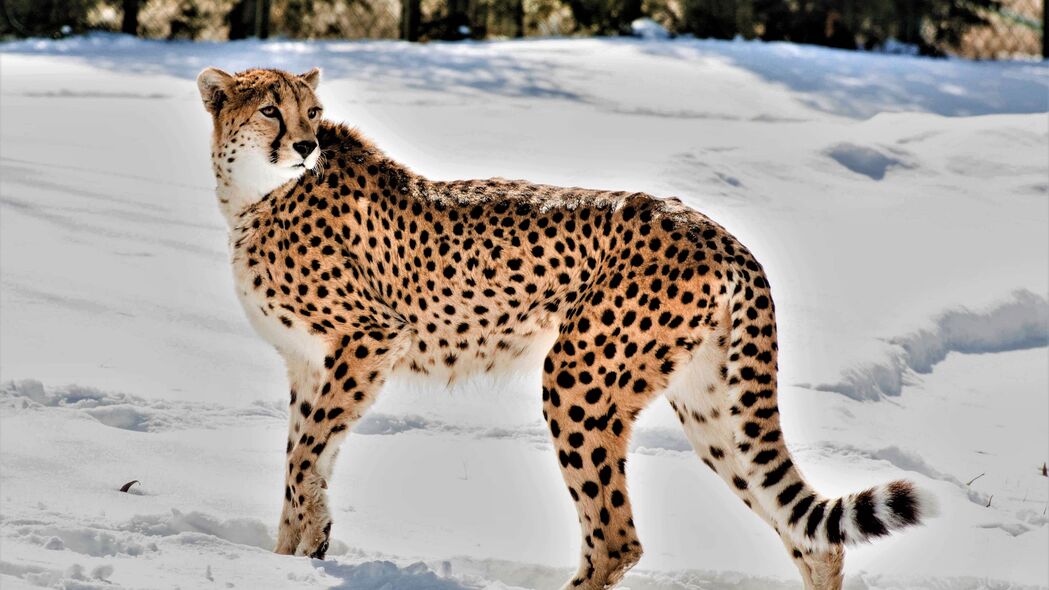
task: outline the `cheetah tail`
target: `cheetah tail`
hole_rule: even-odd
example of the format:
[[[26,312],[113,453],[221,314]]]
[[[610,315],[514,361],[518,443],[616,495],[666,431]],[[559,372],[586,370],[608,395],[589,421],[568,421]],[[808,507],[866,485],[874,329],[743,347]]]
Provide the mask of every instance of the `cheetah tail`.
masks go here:
[[[852,545],[871,541],[895,531],[917,525],[938,513],[938,505],[934,496],[906,481],[898,480],[833,500],[821,501],[826,503],[821,505],[813,501],[814,506],[804,521],[804,526],[797,526],[791,529],[795,538],[804,535],[804,539],[812,544],[819,536],[829,545]],[[796,504],[790,514],[789,521],[799,509]]]
[[[935,497],[905,481],[896,481],[838,498],[828,498],[819,494],[807,483],[794,463],[781,433],[776,391],[777,353],[774,310],[767,284],[758,267],[755,274],[741,273],[728,295],[731,322],[728,373],[730,389],[731,415],[735,418],[734,437],[738,447],[737,457],[746,475],[747,488],[780,528],[801,546],[817,550],[866,542],[896,530],[916,525],[938,512]]]

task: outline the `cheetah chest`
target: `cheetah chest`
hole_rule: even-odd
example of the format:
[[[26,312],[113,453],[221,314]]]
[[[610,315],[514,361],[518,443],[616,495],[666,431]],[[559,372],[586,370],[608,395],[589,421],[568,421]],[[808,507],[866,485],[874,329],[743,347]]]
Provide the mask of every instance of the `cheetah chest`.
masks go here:
[[[263,275],[266,271],[260,269],[260,265],[252,264],[252,258],[244,249],[233,245],[232,263],[237,296],[249,321],[257,333],[284,355],[289,355],[308,360],[318,360],[323,358],[327,352],[327,343],[323,335],[311,333],[309,326],[293,313],[282,308],[267,291],[268,280]]]

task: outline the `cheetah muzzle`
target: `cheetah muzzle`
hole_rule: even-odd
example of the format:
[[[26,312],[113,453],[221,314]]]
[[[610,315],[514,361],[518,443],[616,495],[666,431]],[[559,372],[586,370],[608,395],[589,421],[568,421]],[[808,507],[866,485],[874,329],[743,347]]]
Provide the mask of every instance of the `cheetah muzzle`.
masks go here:
[[[212,157],[220,208],[228,223],[237,293],[252,326],[281,353],[287,366],[290,395],[284,498],[276,552],[324,559],[332,526],[326,490],[339,444],[376,398],[391,372],[408,371],[447,381],[499,368],[539,347],[546,356],[541,369],[543,414],[581,526],[580,568],[564,588],[611,588],[642,555],[626,486],[627,449],[634,418],[652,400],[663,395],[673,407],[696,453],[781,539],[809,589],[839,589],[842,583],[843,548],[918,523],[934,509],[927,496],[902,480],[838,498],[823,497],[805,481],[783,440],[777,403],[777,337],[773,302],[765,272],[749,251],[721,226],[675,199],[661,199],[644,194],[555,187],[501,179],[431,182],[391,159],[351,128],[322,119],[318,69],[302,75],[255,69],[232,75],[210,67],[197,78],[201,96],[213,119]]]

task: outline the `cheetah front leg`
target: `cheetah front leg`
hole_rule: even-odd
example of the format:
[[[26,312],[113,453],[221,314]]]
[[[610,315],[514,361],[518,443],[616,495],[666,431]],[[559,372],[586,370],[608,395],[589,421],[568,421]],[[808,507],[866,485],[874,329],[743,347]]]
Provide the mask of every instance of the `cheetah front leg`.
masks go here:
[[[576,575],[564,586],[564,590],[602,590],[615,586],[642,555],[642,547],[635,529],[627,487],[625,468],[631,428],[637,413],[653,395],[656,378],[645,367],[659,367],[639,353],[631,359],[610,350],[607,357],[602,353],[603,364],[596,360],[596,355],[580,346],[572,333],[563,333],[546,359],[543,380],[543,407],[563,476],[577,511],[582,536],[580,564]]]
[[[298,398],[291,427],[294,432],[297,419],[299,426],[298,438],[293,438],[287,460],[285,495],[285,516],[281,522],[278,551],[324,559],[332,523],[327,504],[327,489],[338,448],[352,426],[375,400],[381,387],[393,366],[407,349],[408,336],[394,331],[372,328],[340,337],[325,358],[319,385],[311,399]]]
[[[302,400],[314,400],[318,393],[324,370],[320,358],[315,364],[300,356],[292,354],[284,354],[288,376],[290,392],[288,437],[286,447],[286,453],[289,460],[296,443],[303,431],[304,417],[299,409]],[[289,485],[285,484],[283,507],[279,523],[277,543],[274,552],[282,554],[292,554],[299,543],[299,527],[293,526],[292,519],[296,518]]]

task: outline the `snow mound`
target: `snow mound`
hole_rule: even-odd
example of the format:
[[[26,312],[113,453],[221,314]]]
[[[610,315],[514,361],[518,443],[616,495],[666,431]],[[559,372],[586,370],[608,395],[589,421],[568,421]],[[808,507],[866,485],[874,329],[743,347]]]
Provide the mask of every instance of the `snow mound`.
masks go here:
[[[928,590],[1044,590],[1044,586],[1020,584],[983,578],[961,576],[948,578],[940,578],[885,575],[863,575],[848,580],[844,586],[845,590],[913,590],[917,589]]]
[[[631,32],[633,36],[648,40],[662,40],[669,39],[671,36],[668,30],[657,22],[650,18],[640,18],[635,20],[631,24]]]
[[[984,312],[974,312],[966,309],[950,310],[938,317],[933,329],[921,331],[892,341],[905,349],[908,365],[918,373],[927,373],[951,351],[972,354],[1019,350],[1049,346],[1049,299],[1028,291],[1016,291],[1012,299]]]
[[[947,482],[960,489],[963,495],[971,502],[980,506],[987,506],[989,496],[972,488],[952,475],[942,472],[931,465],[916,453],[896,446],[891,446],[874,450],[867,450],[849,445],[836,445],[828,443],[821,446],[838,456],[854,456],[876,461],[884,461],[901,470],[921,474],[931,479]],[[929,494],[928,503],[933,507],[929,514],[935,515],[938,501],[936,497]]]
[[[889,340],[898,349],[884,361],[871,363],[848,370],[839,382],[817,385],[815,389],[840,393],[856,400],[876,400],[884,396],[899,396],[909,373],[929,373],[934,365],[942,361],[952,352],[975,354],[1022,350],[1049,346],[1049,299],[1026,290],[1013,292],[1011,298],[989,309],[978,311],[962,308],[946,311],[934,319],[931,327]]]
[[[43,56],[58,56],[122,74],[170,75],[191,81],[206,64],[218,64],[235,71],[254,67],[277,67],[300,72],[323,63],[326,78],[403,84],[415,91],[460,94],[482,93],[494,97],[551,99],[595,103],[603,102],[591,77],[579,86],[563,83],[580,64],[579,50],[635,61],[639,55],[662,58],[662,66],[688,65],[692,75],[711,81],[712,67],[722,64],[751,73],[755,79],[788,88],[808,108],[862,120],[883,112],[931,112],[946,116],[968,116],[998,113],[1041,113],[1047,109],[1046,87],[1049,70],[1042,62],[1007,62],[985,63],[858,52],[780,42],[678,38],[665,40],[658,24],[642,19],[632,25],[633,38],[578,39],[566,40],[493,41],[464,44],[439,43],[425,46],[394,42],[298,41],[261,42],[250,40],[222,43],[169,43],[101,32],[58,40],[32,39],[4,43],[0,48],[4,53]],[[568,48],[560,59],[550,53],[562,47]],[[91,88],[91,92],[113,92],[104,88]],[[646,102],[653,102],[652,93],[645,93]],[[54,92],[88,92],[81,89]]]
[[[415,430],[446,430],[448,426],[421,416],[415,415],[399,416],[381,413],[369,413],[357,424],[353,426],[353,431],[358,434],[377,435],[390,435]]]
[[[94,557],[109,557],[119,555],[136,556],[157,550],[155,546],[140,543],[113,532],[93,527],[74,527],[44,526],[24,524],[5,532],[8,536],[51,550],[67,550]]]
[[[645,428],[638,428],[633,435],[630,443],[632,451],[644,454],[660,454],[667,451],[678,452],[692,452],[692,447],[684,435],[682,429],[669,427],[649,427]]]
[[[270,551],[275,545],[275,539],[269,532],[268,527],[258,520],[242,518],[224,520],[198,511],[184,513],[176,509],[172,509],[170,514],[136,516],[121,526],[121,530],[138,533],[148,536],[172,536],[187,533],[198,533],[222,539],[233,543],[252,546]]]
[[[245,518],[222,519],[199,511],[183,512],[172,508],[168,514],[136,515],[123,522],[98,521],[78,526],[32,521],[3,523],[3,537],[56,551],[66,550],[92,557],[139,556],[158,551],[156,541],[161,538],[174,538],[183,543],[211,543],[217,541],[253,547],[270,551],[276,543],[267,526],[257,519]]]
[[[39,380],[20,380],[0,384],[0,407],[15,409],[68,409],[90,417],[110,427],[140,432],[155,432],[191,428],[215,428],[248,419],[267,418],[284,418],[287,410],[259,401],[237,409],[216,404],[205,404],[159,399],[152,399],[77,385],[45,388]]]
[[[840,164],[851,171],[868,177],[874,180],[882,180],[889,169],[899,167],[907,168],[911,166],[902,160],[885,154],[881,151],[870,147],[847,143],[840,143],[827,150],[826,154]]]
[[[440,578],[425,563],[417,562],[402,568],[389,561],[370,561],[356,564],[325,563],[321,569],[325,573],[342,581],[332,589],[351,590],[478,590],[483,586],[465,585],[453,580]]]
[[[33,586],[56,588],[64,590],[90,590],[111,589],[115,586],[107,579],[112,573],[114,569],[110,566],[98,566],[87,572],[85,568],[78,564],[73,564],[64,571],[28,565],[21,565],[0,561],[0,575],[21,580]]]
[[[734,571],[691,570],[668,573],[633,568],[623,579],[620,587],[636,590],[793,590],[798,587],[798,583]],[[530,588],[558,588],[575,572],[574,568],[556,567],[494,559],[454,558],[443,563],[449,570],[453,569],[463,579],[495,579],[507,585],[497,587]]]

